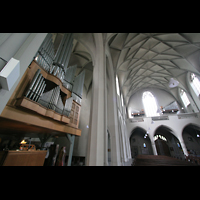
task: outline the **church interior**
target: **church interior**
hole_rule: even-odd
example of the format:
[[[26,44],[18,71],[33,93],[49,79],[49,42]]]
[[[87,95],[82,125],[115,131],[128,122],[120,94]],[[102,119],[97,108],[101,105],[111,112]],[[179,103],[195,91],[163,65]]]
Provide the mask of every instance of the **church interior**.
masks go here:
[[[151,166],[193,166],[200,165],[200,33],[0,33],[0,40],[0,166]]]

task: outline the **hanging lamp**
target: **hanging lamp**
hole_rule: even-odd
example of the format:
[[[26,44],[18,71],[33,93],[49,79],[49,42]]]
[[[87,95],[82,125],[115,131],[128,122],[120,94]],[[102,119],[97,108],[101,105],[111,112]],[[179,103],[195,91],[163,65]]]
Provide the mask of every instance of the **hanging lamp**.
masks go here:
[[[171,78],[169,82],[169,87],[172,88],[177,87],[179,83],[178,81],[172,78]]]

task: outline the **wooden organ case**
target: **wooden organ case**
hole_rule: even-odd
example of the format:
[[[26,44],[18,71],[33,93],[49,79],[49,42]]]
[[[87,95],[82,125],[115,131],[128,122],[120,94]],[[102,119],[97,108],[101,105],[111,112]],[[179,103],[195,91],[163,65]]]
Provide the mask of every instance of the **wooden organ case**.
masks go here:
[[[64,34],[63,38],[54,57],[54,55],[51,35],[48,34],[38,51],[34,59],[25,72],[12,95],[2,113],[0,116],[0,126],[3,131],[8,130],[10,134],[22,133],[22,136],[34,134],[41,138],[46,138],[50,136],[66,136],[66,134],[77,136],[81,136],[81,131],[79,128],[78,130],[81,107],[81,102],[85,73],[83,70],[76,78],[75,76],[76,66],[72,66],[68,67],[69,58],[72,47],[72,34]]]

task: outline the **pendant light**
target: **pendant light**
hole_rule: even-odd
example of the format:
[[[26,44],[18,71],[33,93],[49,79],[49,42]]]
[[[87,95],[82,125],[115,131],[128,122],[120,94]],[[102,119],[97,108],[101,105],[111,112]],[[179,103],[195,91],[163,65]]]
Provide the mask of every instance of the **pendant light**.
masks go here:
[[[178,81],[172,78],[171,78],[169,82],[169,87],[172,88],[177,87],[179,83]]]

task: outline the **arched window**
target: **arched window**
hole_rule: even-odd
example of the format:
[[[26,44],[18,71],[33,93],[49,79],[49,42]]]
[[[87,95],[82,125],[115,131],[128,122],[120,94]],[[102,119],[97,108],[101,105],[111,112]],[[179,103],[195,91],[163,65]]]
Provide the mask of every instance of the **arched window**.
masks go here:
[[[124,106],[123,97],[122,93],[121,95],[121,100],[122,108]]]
[[[180,94],[185,107],[187,107],[190,103],[189,98],[188,100],[188,96],[187,96],[185,91],[181,89],[181,93]]]
[[[191,73],[191,85],[193,89],[197,96],[199,96],[200,94],[200,82],[196,75],[193,73]]]
[[[159,110],[158,109],[157,104],[155,98],[151,92],[147,91],[143,93],[142,99],[146,115],[146,117],[154,116],[158,116],[160,114],[156,112]]]
[[[118,77],[116,75],[116,86],[117,94],[120,95],[119,84]]]

